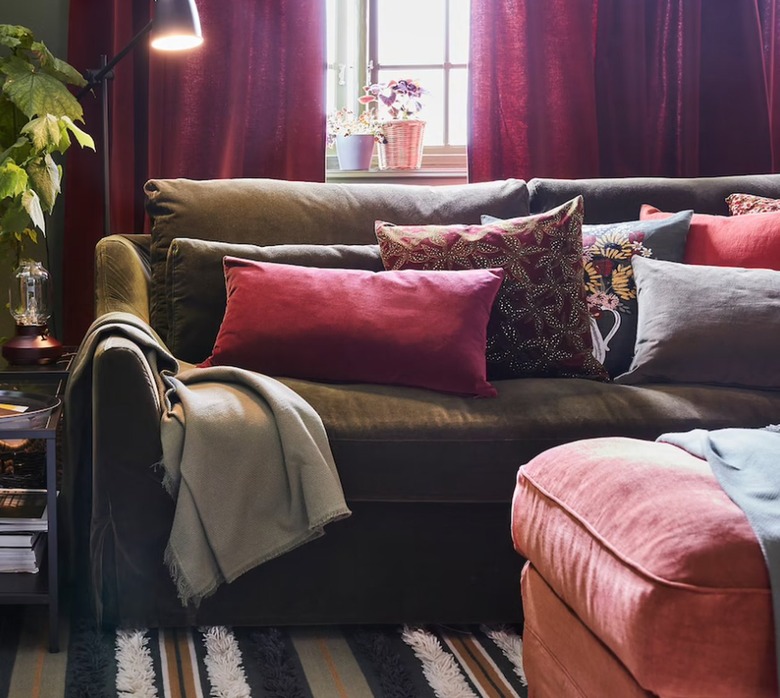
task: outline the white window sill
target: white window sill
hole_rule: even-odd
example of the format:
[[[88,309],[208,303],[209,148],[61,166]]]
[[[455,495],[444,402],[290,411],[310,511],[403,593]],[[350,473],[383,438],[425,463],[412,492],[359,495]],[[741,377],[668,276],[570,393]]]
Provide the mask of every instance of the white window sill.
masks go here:
[[[398,183],[428,185],[457,184],[466,183],[468,179],[466,170],[458,168],[423,168],[415,170],[393,170],[389,169],[353,170],[345,171],[329,169],[326,173],[326,181],[336,183]]]

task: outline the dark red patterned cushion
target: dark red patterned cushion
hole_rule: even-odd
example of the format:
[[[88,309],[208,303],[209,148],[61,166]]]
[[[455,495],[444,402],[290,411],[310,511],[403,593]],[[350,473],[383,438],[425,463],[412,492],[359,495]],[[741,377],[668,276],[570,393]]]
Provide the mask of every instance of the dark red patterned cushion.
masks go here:
[[[409,269],[452,270],[479,268],[503,268],[507,273],[494,305],[489,324],[486,356],[489,379],[552,376],[608,379],[605,369],[594,357],[583,278],[581,229],[583,216],[583,197],[578,197],[551,211],[532,216],[499,221],[487,225],[399,226],[377,220],[376,232],[384,265],[387,270]]]
[[[726,200],[731,215],[741,215],[751,213],[767,213],[780,211],[780,199],[773,199],[750,194],[736,193],[727,197]]]

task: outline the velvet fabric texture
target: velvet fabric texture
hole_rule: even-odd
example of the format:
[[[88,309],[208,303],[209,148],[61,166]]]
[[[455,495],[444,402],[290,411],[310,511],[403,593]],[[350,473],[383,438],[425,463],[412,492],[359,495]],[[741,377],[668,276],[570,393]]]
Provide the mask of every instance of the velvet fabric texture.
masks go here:
[[[229,256],[260,261],[325,268],[361,269],[375,272],[383,270],[378,245],[273,245],[263,246],[182,238],[174,238],[168,250],[165,278],[168,319],[168,333],[166,343],[173,356],[192,363],[200,363],[210,354],[225,312],[226,298],[223,258]]]
[[[632,262],[637,289],[639,311],[635,353],[628,371],[615,379],[627,385],[657,382],[714,384],[780,390],[780,271],[682,264],[635,257]]]
[[[226,256],[224,263],[228,305],[211,355],[201,366],[233,365],[273,376],[298,377],[316,380],[404,385],[459,394],[494,397],[497,391],[486,381],[484,357],[488,317],[505,272],[496,269],[435,273],[415,270],[373,273],[360,270],[323,269],[251,261]]]
[[[583,212],[583,197],[578,197],[552,211],[535,216],[498,221],[482,226],[405,226],[377,220],[376,233],[383,262],[387,269],[420,269],[439,270],[502,267],[507,273],[492,313],[488,330],[487,359],[489,379],[537,376],[561,376],[607,379],[606,371],[594,357],[583,280],[581,227]]]
[[[109,233],[142,233],[145,229],[143,184],[150,177],[228,178],[249,176],[314,181],[324,181],[325,136],[323,74],[317,67],[325,63],[325,5],[319,0],[278,0],[272,3],[258,3],[251,0],[197,0],[204,41],[198,49],[182,52],[154,51],[143,41],[114,68],[115,79],[109,81],[112,219]],[[78,343],[93,317],[92,288],[85,280],[94,278],[94,245],[104,233],[102,218],[101,157],[74,148],[67,154],[68,185],[64,192],[65,222],[63,282],[66,343]],[[81,72],[100,67],[100,55],[114,57],[151,18],[149,0],[72,0],[69,4],[68,61]],[[98,135],[101,122],[100,89],[82,99],[88,132]],[[110,146],[97,142],[98,154]]]
[[[731,215],[741,215],[751,213],[767,213],[780,211],[780,199],[772,199],[751,194],[734,193],[728,196],[726,200]]]
[[[260,245],[289,244],[346,244],[375,243],[374,222],[378,218],[407,222],[423,221],[438,224],[478,222],[481,212],[506,218],[528,214],[528,194],[525,182],[513,179],[487,183],[434,187],[410,185],[355,184],[349,185],[284,181],[271,179],[195,180],[177,179],[173,180],[150,180],[145,186],[147,209],[152,220],[150,310],[152,327],[167,341],[167,299],[165,293],[165,278],[168,249],[173,239],[181,237]]]
[[[687,241],[684,262],[689,264],[773,269],[780,270],[780,212],[756,216],[716,216],[699,213],[693,215]],[[642,220],[661,220],[673,214],[663,212],[650,205],[643,205],[639,214]]]
[[[780,150],[780,72],[775,69],[780,51],[778,1],[728,2],[661,0],[595,0],[575,2],[530,2],[526,0],[475,0],[471,3],[469,180],[482,181],[504,176],[573,178],[654,175],[686,177],[775,171]]]
[[[768,575],[760,548],[746,517],[719,486],[707,463],[673,446],[621,438],[606,438],[568,444],[539,455],[519,470],[513,503],[512,526],[514,544],[566,606],[620,660],[641,687],[653,695],[769,698],[777,695],[771,602]]]

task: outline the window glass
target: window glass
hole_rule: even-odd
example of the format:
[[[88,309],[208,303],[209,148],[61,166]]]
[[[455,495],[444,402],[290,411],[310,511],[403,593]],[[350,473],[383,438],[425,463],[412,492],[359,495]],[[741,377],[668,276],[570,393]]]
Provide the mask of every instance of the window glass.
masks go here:
[[[441,63],[444,53],[446,30],[445,0],[377,0],[378,50],[377,54],[378,62],[383,65],[396,65]]]
[[[468,143],[467,109],[468,77],[467,68],[453,68],[450,72],[450,85],[449,96],[450,100],[449,119],[449,145],[464,146]]]
[[[467,64],[469,57],[469,39],[470,15],[469,0],[450,0],[450,6],[449,59],[451,63],[460,64]]]

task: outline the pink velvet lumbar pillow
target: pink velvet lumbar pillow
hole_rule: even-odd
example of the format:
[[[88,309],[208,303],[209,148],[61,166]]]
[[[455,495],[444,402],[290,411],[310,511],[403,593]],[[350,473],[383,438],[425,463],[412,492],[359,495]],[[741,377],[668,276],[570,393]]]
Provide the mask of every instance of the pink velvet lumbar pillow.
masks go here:
[[[684,262],[689,264],[751,268],[760,268],[780,270],[780,212],[757,215],[722,216],[694,213],[687,238]],[[673,215],[646,204],[641,207],[640,216],[641,220],[659,220]]]
[[[443,392],[488,397],[498,394],[486,378],[486,330],[493,302],[505,274],[501,269],[444,272],[408,270],[377,273],[351,269],[326,269],[260,262],[225,256],[224,263],[227,294],[226,311],[211,355],[201,366],[232,365],[274,376],[326,381],[389,384],[426,388]]]

